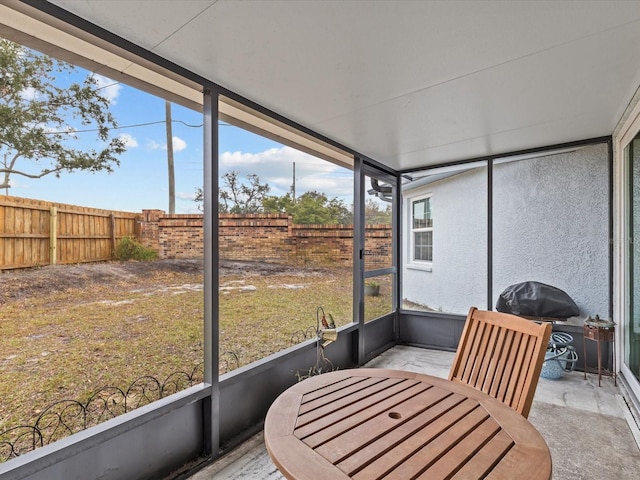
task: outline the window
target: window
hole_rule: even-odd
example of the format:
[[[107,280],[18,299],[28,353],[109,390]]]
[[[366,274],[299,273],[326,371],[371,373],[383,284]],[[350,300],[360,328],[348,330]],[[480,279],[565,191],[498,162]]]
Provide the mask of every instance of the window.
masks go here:
[[[413,255],[412,260],[422,262],[432,262],[433,258],[433,222],[431,202],[431,197],[425,197],[412,201],[412,229]]]
[[[487,306],[487,245],[488,235],[487,178],[488,172],[487,161],[461,164],[414,172],[409,176],[403,177],[403,229],[405,265],[402,270],[402,293],[403,309],[418,311],[435,311],[466,316],[470,305]],[[433,210],[437,213],[437,232],[433,231]],[[437,246],[437,251],[433,252],[433,245]],[[427,242],[426,248],[421,248]]]

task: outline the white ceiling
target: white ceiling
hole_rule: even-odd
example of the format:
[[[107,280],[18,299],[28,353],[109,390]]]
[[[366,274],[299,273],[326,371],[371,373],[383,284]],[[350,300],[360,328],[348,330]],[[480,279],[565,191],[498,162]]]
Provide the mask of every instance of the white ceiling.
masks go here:
[[[198,74],[395,169],[406,169],[602,136],[610,135],[640,83],[640,1],[424,1],[278,1],[186,0],[178,1],[112,0],[54,0],[57,5]]]

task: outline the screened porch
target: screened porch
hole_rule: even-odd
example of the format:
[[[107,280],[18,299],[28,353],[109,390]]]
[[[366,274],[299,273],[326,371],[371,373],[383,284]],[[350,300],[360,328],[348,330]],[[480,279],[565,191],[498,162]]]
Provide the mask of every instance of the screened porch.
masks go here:
[[[9,479],[280,478],[260,445],[265,414],[275,399],[303,375],[366,365],[411,370],[446,376],[470,306],[493,310],[505,287],[535,280],[564,290],[575,302],[579,315],[553,320],[554,331],[568,333],[579,357],[574,370],[558,381],[540,379],[531,419],[551,447],[556,478],[632,478],[640,463],[636,412],[640,374],[637,312],[637,273],[633,243],[637,215],[640,115],[640,2],[455,2],[242,2],[222,1],[148,2],[50,1],[23,0],[1,2],[1,35],[202,113],[203,231],[202,382],[0,464],[0,475]],[[352,209],[345,274],[350,297],[331,339],[319,356],[317,331],[226,370],[219,273],[228,248],[223,242],[217,193],[221,183],[221,142],[231,127],[306,153],[347,181]],[[591,373],[585,381],[582,369],[596,366],[596,345],[583,339],[584,320],[595,316],[616,321],[615,345],[605,344],[603,353],[618,375],[618,387],[607,377],[599,388]],[[371,231],[370,201],[380,202],[388,212],[383,235]],[[376,297],[364,293],[373,282],[382,288]],[[315,320],[317,302],[307,307]],[[247,300],[246,309],[260,308]]]

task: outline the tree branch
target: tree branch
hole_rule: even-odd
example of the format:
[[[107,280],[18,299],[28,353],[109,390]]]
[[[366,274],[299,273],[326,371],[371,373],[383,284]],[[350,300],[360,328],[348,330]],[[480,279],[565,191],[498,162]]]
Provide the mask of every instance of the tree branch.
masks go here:
[[[5,168],[0,168],[0,173],[8,173],[14,175],[20,175],[27,178],[36,179],[41,178],[52,173],[58,172],[63,170],[65,168],[57,168],[50,170],[44,170],[38,174],[31,174],[26,172],[22,172],[17,170]],[[0,185],[0,188],[4,188],[4,187]]]

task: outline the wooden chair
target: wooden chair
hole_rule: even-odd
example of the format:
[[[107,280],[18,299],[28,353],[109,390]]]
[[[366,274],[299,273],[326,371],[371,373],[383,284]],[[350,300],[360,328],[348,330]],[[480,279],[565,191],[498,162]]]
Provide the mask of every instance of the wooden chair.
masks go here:
[[[486,393],[508,405],[520,413],[526,418],[529,414],[552,329],[551,323],[539,324],[511,314],[478,310],[475,306],[469,311],[448,380],[466,384]]]

